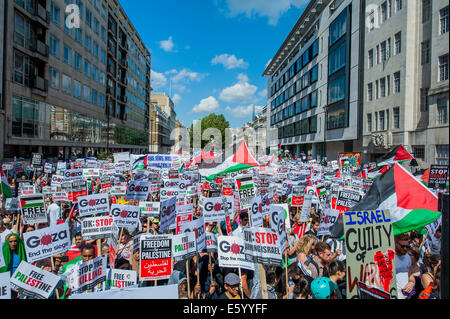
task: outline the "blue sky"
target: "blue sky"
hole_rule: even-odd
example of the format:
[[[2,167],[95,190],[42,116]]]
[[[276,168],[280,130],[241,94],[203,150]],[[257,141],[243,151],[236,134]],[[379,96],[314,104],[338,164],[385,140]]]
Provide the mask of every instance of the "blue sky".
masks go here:
[[[267,102],[267,79],[262,76],[266,64],[275,54],[306,6],[308,0],[127,0],[120,0],[121,4],[152,55],[152,86],[155,92],[171,92],[171,96],[174,101],[178,119],[184,125],[189,127],[193,121],[213,112],[225,115],[232,128],[238,128],[251,119],[253,104],[259,111]]]

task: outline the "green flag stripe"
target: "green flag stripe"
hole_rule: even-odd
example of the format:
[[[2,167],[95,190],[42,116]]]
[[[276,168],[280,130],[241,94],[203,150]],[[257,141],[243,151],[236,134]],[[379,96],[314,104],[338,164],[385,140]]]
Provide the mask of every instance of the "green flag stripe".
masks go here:
[[[414,230],[421,228],[435,221],[442,215],[441,213],[425,209],[415,209],[410,211],[404,218],[393,223],[394,235],[395,236]]]

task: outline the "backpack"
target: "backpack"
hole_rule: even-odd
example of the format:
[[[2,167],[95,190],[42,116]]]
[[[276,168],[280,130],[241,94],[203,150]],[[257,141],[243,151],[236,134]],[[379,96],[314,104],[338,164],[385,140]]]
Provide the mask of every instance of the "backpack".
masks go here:
[[[306,267],[310,267],[308,266],[312,264],[315,268],[316,268],[318,276],[320,276],[320,269],[318,264],[311,258],[304,263]]]

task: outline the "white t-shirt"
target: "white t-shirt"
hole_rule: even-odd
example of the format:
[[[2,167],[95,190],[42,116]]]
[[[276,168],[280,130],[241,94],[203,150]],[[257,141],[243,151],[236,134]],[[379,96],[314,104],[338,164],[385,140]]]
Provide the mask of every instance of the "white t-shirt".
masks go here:
[[[49,218],[49,226],[52,226],[57,225],[57,221],[61,218],[60,213],[60,208],[56,203],[52,203],[47,209],[47,211]]]

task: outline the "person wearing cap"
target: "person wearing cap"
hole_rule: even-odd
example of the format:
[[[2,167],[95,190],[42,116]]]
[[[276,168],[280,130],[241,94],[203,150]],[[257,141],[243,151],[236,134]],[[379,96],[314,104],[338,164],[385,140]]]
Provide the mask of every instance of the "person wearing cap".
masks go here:
[[[337,284],[334,283],[330,278],[326,277],[318,277],[311,282],[311,293],[314,299],[337,299],[336,296],[336,291],[338,288]]]
[[[220,295],[218,299],[241,299],[240,294],[240,281],[239,276],[234,273],[228,273],[225,277],[224,281],[224,285],[225,291],[222,295]]]
[[[151,227],[150,232],[152,235],[158,235],[159,233],[159,227],[160,227],[159,223],[159,219],[155,218],[150,222],[152,223]]]

